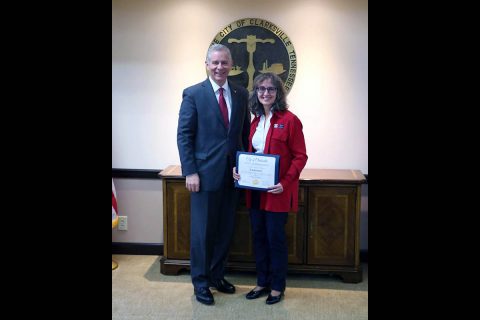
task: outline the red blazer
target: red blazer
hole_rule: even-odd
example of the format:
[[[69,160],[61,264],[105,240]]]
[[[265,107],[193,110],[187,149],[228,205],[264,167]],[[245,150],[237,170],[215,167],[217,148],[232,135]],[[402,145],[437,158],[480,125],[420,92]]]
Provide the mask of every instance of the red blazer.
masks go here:
[[[279,178],[284,190],[281,194],[273,194],[265,192],[261,192],[260,205],[260,209],[275,212],[294,212],[298,211],[298,201],[299,179],[300,173],[306,164],[307,158],[305,142],[301,122],[294,114],[287,110],[287,111],[274,112],[270,121],[270,127],[266,137],[264,153],[271,154],[280,155],[279,172]],[[255,133],[260,117],[256,116],[251,123],[249,141],[249,152],[253,152],[252,143],[252,138]],[[247,207],[251,209],[251,190],[246,190],[246,197]]]

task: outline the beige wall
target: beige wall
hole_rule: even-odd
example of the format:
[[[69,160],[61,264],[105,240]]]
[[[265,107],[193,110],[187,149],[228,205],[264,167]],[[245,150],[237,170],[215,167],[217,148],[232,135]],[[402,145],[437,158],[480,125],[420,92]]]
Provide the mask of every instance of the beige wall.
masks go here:
[[[180,164],[176,143],[176,129],[182,90],[186,87],[204,80],[206,76],[204,63],[206,50],[217,33],[230,23],[243,18],[260,18],[276,24],[288,35],[297,53],[298,68],[294,84],[288,97],[292,112],[298,115],[303,123],[308,155],[307,168],[356,169],[368,174],[368,20],[366,0],[298,0],[294,1],[276,0],[210,0],[114,1],[112,8],[112,167],[136,169],[162,169],[171,164]]]
[[[163,243],[163,209],[162,180],[140,179],[114,179],[115,189],[116,188],[118,212],[120,216],[127,216],[128,231],[120,231],[116,228],[112,230],[112,242],[143,243]]]
[[[303,123],[308,155],[307,168],[357,169],[368,174],[368,2],[364,0],[298,0],[294,1],[276,0],[204,0],[120,1],[112,0],[112,168],[162,169],[171,164],[180,164],[176,144],[176,129],[182,89],[206,79],[204,64],[206,50],[216,34],[228,24],[242,18],[260,18],[276,24],[288,35],[297,53],[298,68],[294,84],[288,97],[291,111],[298,115]],[[163,222],[161,181],[137,179],[115,179],[120,214],[128,216],[129,231],[112,230],[112,242],[163,243]],[[367,242],[368,190],[365,185],[362,194],[362,250]]]

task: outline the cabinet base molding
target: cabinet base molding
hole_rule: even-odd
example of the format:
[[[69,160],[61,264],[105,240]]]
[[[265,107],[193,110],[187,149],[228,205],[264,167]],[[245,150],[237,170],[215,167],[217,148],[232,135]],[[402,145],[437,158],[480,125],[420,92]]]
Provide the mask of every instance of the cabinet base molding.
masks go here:
[[[339,276],[346,283],[358,283],[363,280],[362,269],[361,265],[357,268],[333,266],[328,267],[322,266],[296,265],[288,265],[288,274],[313,274]],[[190,260],[179,260],[169,259],[163,256],[160,260],[160,265],[161,273],[165,275],[178,275],[180,271],[190,271]],[[256,271],[254,263],[249,263],[229,262],[226,267],[227,271],[241,271],[254,272]]]

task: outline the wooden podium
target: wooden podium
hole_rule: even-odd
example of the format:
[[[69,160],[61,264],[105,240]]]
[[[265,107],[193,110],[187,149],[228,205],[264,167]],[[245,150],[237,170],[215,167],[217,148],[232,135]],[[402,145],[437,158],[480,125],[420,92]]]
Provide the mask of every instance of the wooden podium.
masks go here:
[[[362,281],[362,271],[359,258],[360,246],[360,220],[361,186],[366,180],[361,171],[355,170],[304,169],[300,175],[299,208],[298,213],[290,213],[286,227],[288,250],[288,273],[325,274],[332,274],[340,276],[344,282],[357,283]],[[175,275],[182,269],[189,269],[190,231],[190,195],[185,186],[185,178],[181,176],[181,169],[178,165],[168,167],[159,174],[163,181],[164,254],[160,261],[160,270],[162,274]],[[245,195],[241,189],[236,219],[236,227],[230,250],[227,270],[255,271],[255,266],[248,210],[245,205]]]

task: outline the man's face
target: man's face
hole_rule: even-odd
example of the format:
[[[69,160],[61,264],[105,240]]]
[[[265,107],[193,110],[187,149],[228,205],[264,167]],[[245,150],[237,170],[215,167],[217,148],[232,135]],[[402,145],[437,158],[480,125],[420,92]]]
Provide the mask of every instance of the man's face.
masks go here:
[[[229,56],[226,51],[213,51],[210,56],[210,61],[206,61],[206,67],[212,79],[220,86],[224,84],[227,79],[229,73],[232,68],[232,61],[230,61]]]

